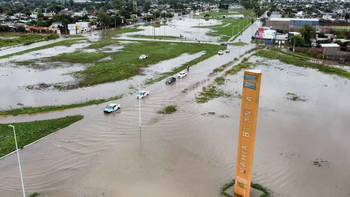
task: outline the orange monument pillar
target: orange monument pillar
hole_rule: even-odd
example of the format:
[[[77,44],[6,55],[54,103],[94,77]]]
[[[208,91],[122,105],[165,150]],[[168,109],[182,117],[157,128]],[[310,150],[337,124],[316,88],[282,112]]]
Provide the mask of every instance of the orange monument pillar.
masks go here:
[[[254,151],[257,121],[258,109],[260,91],[261,77],[261,70],[246,70],[244,73],[243,88],[241,108],[241,112],[239,134],[238,148],[236,170],[236,175],[234,189],[235,194],[238,194],[245,197],[250,197],[251,181]]]

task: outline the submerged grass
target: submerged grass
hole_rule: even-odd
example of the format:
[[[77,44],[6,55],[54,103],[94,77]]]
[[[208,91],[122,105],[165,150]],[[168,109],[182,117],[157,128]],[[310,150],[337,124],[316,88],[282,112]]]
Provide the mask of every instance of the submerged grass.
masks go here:
[[[36,192],[32,194],[28,197],[36,197],[40,196],[40,194]]]
[[[141,38],[154,39],[159,40],[166,39],[164,40],[168,39],[167,40],[182,39],[181,38],[174,36],[159,36],[143,35],[129,35],[129,37],[137,38]]]
[[[54,61],[58,61],[74,63],[91,63],[100,59],[104,58],[108,56],[108,54],[99,52],[97,53],[76,52],[71,53],[66,53],[56,56],[49,58]]]
[[[100,104],[109,101],[113,100],[117,100],[123,97],[123,95],[118,95],[120,96],[116,96],[104,99],[89,100],[89,101],[77,103],[66,105],[43,106],[41,107],[26,107],[15,109],[4,111],[0,111],[0,115],[10,115],[29,114],[41,113],[46,112],[55,111],[68,109],[82,107],[86,106]]]
[[[245,46],[250,44],[243,42],[235,42],[233,43],[228,43],[228,45],[237,46]]]
[[[171,114],[177,111],[177,107],[173,105],[168,105],[170,106],[166,106],[164,109],[157,111],[157,113],[162,114]]]
[[[206,44],[178,43],[165,43],[142,41],[143,42],[132,43],[125,46],[122,51],[111,54],[112,60],[97,63],[93,66],[90,67],[85,70],[74,73],[76,77],[80,78],[79,85],[81,87],[85,87],[104,83],[117,81],[126,79],[139,74],[139,69],[158,62],[177,57],[184,53],[193,54],[202,51],[206,51],[206,53],[200,57],[193,60],[185,65],[183,65],[171,72],[163,74],[165,77],[170,74],[183,70],[188,65],[193,65],[215,54],[219,50],[223,48],[223,46]],[[145,54],[149,56],[147,59],[137,59],[141,54]]]
[[[99,49],[109,45],[118,44],[119,42],[118,40],[114,39],[103,39],[97,42],[94,42],[90,45],[87,47],[85,48],[88,49]]]
[[[142,31],[142,29],[132,28],[120,28],[122,29],[108,30],[106,33],[107,36],[115,36],[119,34],[134,32]],[[104,34],[103,31],[102,34]]]
[[[82,115],[77,115],[75,116],[67,116],[62,118],[47,120],[45,120],[30,122],[14,123],[10,125],[15,126],[16,132],[17,143],[19,148],[23,148],[24,146],[29,144],[45,136],[70,125],[84,118]],[[16,150],[14,144],[14,138],[12,130],[7,124],[0,124],[0,157],[10,153]],[[34,193],[30,196],[39,196]]]
[[[244,69],[248,69],[251,65],[251,63],[246,61],[243,61],[246,59],[242,59],[244,60],[239,64],[230,69],[225,72],[225,76],[229,75],[233,75]]]
[[[270,195],[270,193],[267,188],[266,188],[259,184],[255,183],[251,183],[251,187],[258,190],[262,191],[264,193],[259,197],[269,197]],[[226,190],[232,187],[235,183],[235,179],[231,180],[228,184],[227,182],[221,189],[221,193],[220,194],[221,196],[232,197],[234,197],[226,193]]]
[[[82,40],[85,40],[85,38],[83,39],[71,39],[58,42],[46,45],[43,46],[30,49],[15,53],[2,56],[0,56],[0,59],[6,58],[17,55],[20,55],[34,51],[45,49],[51,48],[57,46],[70,46],[75,43]]]
[[[292,64],[299,67],[306,67],[316,69],[324,73],[329,74],[333,74],[350,79],[350,73],[342,69],[328,66],[321,64],[313,63],[309,62],[309,59],[304,57],[298,56],[294,56],[296,55],[287,52],[283,52],[278,50],[262,50],[255,54],[261,57],[262,57],[270,59],[276,59],[280,60],[280,61],[288,64]]]
[[[223,97],[229,97],[232,95],[229,93],[225,92],[222,90],[213,85],[209,85],[208,87],[204,87],[202,88],[202,92],[199,93],[199,96],[195,97],[197,103],[205,103],[214,98]]]
[[[226,81],[224,77],[222,76],[220,77],[218,77],[214,79],[215,83],[219,85],[223,85],[225,82]]]
[[[0,44],[0,48],[2,47],[18,45],[28,45],[37,42],[50,40],[59,38],[59,36],[55,34],[50,34],[46,35],[36,34],[16,33],[4,33],[0,34],[0,40],[1,40]]]

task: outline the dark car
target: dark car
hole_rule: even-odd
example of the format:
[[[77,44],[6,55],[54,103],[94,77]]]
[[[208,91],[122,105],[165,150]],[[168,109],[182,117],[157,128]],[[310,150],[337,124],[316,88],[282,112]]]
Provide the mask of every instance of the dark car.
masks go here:
[[[165,83],[168,84],[170,84],[176,81],[176,78],[175,77],[171,77],[167,79]]]
[[[219,45],[226,46],[227,46],[227,43],[222,43]]]

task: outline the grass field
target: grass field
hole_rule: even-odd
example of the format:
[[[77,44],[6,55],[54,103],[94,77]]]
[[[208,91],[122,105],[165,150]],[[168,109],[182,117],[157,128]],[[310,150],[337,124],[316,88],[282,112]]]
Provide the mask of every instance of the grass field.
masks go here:
[[[29,114],[41,113],[46,112],[55,111],[68,109],[82,107],[86,106],[99,104],[113,100],[117,100],[121,98],[122,98],[123,95],[118,95],[120,96],[116,96],[104,99],[100,99],[85,101],[86,102],[75,103],[67,105],[57,105],[51,106],[31,107],[27,107],[9,110],[0,111],[0,115],[10,115]]]
[[[175,36],[158,36],[142,35],[129,35],[129,37],[138,38],[142,38],[153,39],[160,40],[164,39],[165,40],[170,40],[181,39],[183,39]]]
[[[38,34],[28,34],[22,33],[24,34],[16,33],[7,33],[3,34],[0,34],[0,48],[2,47],[18,45],[22,44],[27,45],[31,44],[35,42],[44,41],[46,40],[57,39],[59,36],[55,34],[42,35]]]
[[[71,53],[66,53],[56,56],[49,58],[53,61],[58,61],[74,63],[91,63],[95,61],[99,60],[108,56],[108,54],[99,52],[97,53],[90,53],[78,52],[75,52]]]
[[[251,19],[253,15],[254,14],[252,10],[238,9],[232,9],[234,10],[229,10],[231,11],[238,12],[236,13],[229,13],[228,11],[224,12],[217,12],[203,13],[199,16],[204,19],[204,16],[209,15],[209,17],[205,17],[205,18],[210,20],[211,19],[221,20],[223,24],[209,27],[207,28],[211,28],[213,32],[206,33],[208,34],[206,35],[213,36],[221,36],[221,41],[226,41],[228,40],[242,30],[246,26],[251,23]],[[225,15],[233,15],[236,14],[241,14],[245,15],[245,17],[236,19],[232,18],[224,18]]]
[[[309,62],[309,58],[304,57],[296,55],[292,53],[286,52],[284,52],[278,49],[272,49],[268,50],[262,50],[255,54],[255,55],[269,59],[276,59],[280,60],[280,61],[288,64],[292,64],[296,66],[303,67],[307,67],[316,69],[324,73],[329,74],[333,74],[350,79],[350,73],[342,69],[338,68],[331,67],[326,65],[314,63]]]
[[[30,122],[14,123],[10,125],[15,126],[16,132],[17,143],[19,148],[23,148],[24,146],[29,144],[47,135],[57,131],[70,125],[84,118],[82,115],[77,115],[75,116],[69,116],[61,118],[48,120]],[[13,129],[6,124],[0,124],[0,157],[10,153],[16,150],[14,139]]]
[[[37,47],[30,49],[15,53],[6,55],[4,56],[0,56],[0,59],[7,58],[12,56],[19,55],[27,53],[34,51],[45,49],[51,48],[57,46],[70,46],[75,43],[82,40],[86,40],[84,39],[68,39],[70,40],[66,40],[50,44],[39,47]]]
[[[177,57],[184,53],[193,54],[204,50],[207,53],[196,59],[191,61],[192,65],[209,57],[215,54],[219,50],[224,48],[218,45],[182,43],[164,43],[144,41],[145,42],[132,43],[125,46],[122,51],[115,53],[111,53],[112,60],[97,63],[93,66],[90,67],[85,70],[74,73],[77,78],[80,79],[79,84],[80,87],[85,87],[110,82],[122,80],[139,74],[139,69],[158,62]],[[149,58],[141,60],[137,58],[142,54],[147,54]]]
[[[109,36],[116,36],[116,35],[125,33],[134,32],[142,31],[141,29],[133,28],[122,28],[124,29],[108,30],[107,29],[106,35]],[[101,35],[104,35],[104,32],[101,32]]]

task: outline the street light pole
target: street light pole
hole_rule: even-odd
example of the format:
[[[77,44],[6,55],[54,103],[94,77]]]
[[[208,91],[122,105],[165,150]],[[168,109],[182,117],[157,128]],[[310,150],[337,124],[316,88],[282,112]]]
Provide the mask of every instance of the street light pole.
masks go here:
[[[17,154],[18,161],[20,173],[21,183],[22,185],[23,197],[27,197],[25,195],[25,192],[23,178],[21,166],[19,154],[17,142],[15,130],[15,127],[12,125],[8,125],[8,126],[13,128],[15,142]]]
[[[142,123],[141,118],[141,98],[139,98],[139,126],[141,129],[141,121]],[[140,75],[139,77],[139,94],[140,92]]]

